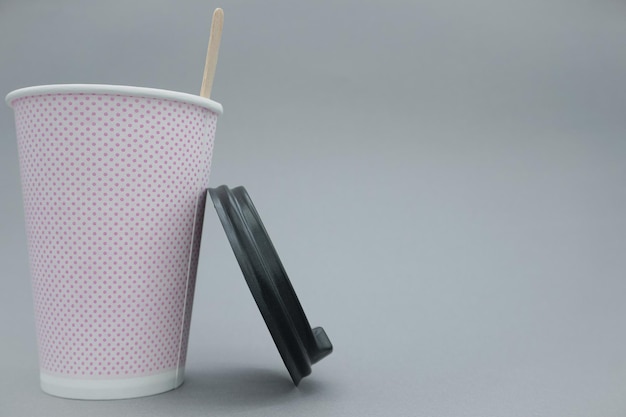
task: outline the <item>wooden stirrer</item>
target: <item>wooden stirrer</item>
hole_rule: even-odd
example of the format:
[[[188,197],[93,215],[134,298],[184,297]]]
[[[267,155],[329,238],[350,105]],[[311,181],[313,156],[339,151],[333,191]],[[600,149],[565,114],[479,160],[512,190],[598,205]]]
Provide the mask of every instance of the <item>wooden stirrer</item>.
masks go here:
[[[202,83],[200,94],[201,97],[210,98],[211,91],[215,74],[223,26],[224,14],[222,8],[217,8],[213,13],[210,36],[208,46]]]

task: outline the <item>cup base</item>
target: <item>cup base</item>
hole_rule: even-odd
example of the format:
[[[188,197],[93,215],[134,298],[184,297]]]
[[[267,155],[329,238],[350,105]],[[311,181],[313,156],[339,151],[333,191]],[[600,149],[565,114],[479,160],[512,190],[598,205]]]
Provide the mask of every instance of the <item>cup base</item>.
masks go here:
[[[41,372],[40,377],[41,387],[44,392],[51,395],[64,398],[87,400],[105,400],[133,398],[154,395],[175,389],[182,385],[184,378],[184,369],[179,369],[142,377],[94,380],[66,377],[62,377]]]

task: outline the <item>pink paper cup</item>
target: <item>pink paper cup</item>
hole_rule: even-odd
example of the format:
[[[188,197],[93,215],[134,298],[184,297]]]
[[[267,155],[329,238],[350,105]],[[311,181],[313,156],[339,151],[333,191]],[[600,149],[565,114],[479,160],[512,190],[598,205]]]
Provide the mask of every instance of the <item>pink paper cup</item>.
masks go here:
[[[177,388],[183,381],[203,218],[217,116],[223,112],[219,103],[194,95],[156,89],[107,85],[51,85],[19,89],[8,94],[6,101],[14,109],[40,364],[42,390],[54,396],[81,399],[116,399],[151,395]]]

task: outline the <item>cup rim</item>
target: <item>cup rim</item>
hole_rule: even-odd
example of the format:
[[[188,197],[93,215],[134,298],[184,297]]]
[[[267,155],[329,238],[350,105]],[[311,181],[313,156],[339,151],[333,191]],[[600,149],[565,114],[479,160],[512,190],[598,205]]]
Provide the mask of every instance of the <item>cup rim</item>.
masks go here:
[[[7,94],[5,101],[10,108],[14,100],[25,97],[55,94],[104,94],[166,99],[187,103],[203,107],[219,115],[223,114],[223,108],[221,104],[215,101],[196,95],[168,90],[154,88],[119,85],[95,84],[52,84],[27,87],[14,90]]]

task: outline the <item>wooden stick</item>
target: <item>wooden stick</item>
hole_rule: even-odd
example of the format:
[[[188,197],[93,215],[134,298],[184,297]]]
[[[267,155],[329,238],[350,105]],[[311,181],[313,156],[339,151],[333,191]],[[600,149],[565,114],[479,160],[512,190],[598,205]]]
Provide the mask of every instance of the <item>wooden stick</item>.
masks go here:
[[[208,46],[202,83],[200,96],[207,98],[210,98],[214,78],[215,74],[223,26],[224,14],[222,8],[217,8],[213,13],[210,36]]]

